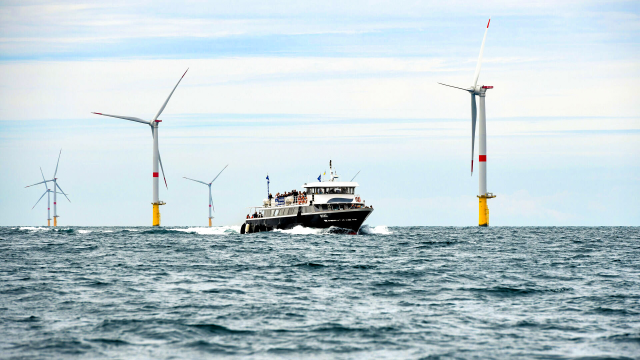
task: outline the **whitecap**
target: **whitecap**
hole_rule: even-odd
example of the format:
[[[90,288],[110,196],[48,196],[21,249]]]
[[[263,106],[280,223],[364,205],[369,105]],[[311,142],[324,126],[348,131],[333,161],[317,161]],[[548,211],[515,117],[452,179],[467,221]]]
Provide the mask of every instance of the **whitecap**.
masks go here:
[[[50,230],[50,228],[44,227],[31,227],[25,226],[27,227],[19,227],[19,230],[26,230],[33,231]]]

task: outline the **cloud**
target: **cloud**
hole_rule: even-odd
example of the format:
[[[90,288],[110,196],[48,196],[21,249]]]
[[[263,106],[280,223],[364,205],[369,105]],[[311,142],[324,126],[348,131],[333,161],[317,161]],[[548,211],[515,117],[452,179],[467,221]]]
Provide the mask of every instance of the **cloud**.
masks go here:
[[[30,62],[0,62],[0,120],[41,119],[85,119],[91,111],[106,111],[141,116],[157,108],[177,79],[187,67],[191,69],[164,114],[303,114],[331,117],[409,119],[469,119],[468,93],[438,85],[438,81],[464,86],[469,80],[474,68],[451,70],[446,59],[434,58],[241,57],[237,58],[209,59]],[[592,117],[637,119],[640,106],[633,95],[636,84],[640,82],[640,72],[634,72],[632,64],[613,62],[557,65],[544,71],[486,64],[479,80],[496,86],[487,96],[487,114],[490,119],[535,117]],[[553,125],[516,123],[504,124],[509,133],[539,131],[637,129],[637,120],[611,120],[594,119],[578,122],[557,122]],[[599,77],[583,77],[586,70],[600,73]],[[503,130],[496,128],[494,134],[501,134]],[[576,86],[590,91],[576,91]]]
[[[530,194],[528,190],[520,190],[509,194],[501,194],[490,202],[490,209],[493,208],[492,214],[503,221],[507,221],[517,219],[519,225],[537,225],[544,224],[565,225],[577,222],[580,220],[577,214],[573,212],[564,210],[567,206],[567,202],[571,201],[571,196],[568,191],[557,192],[550,194],[544,194],[534,195]]]

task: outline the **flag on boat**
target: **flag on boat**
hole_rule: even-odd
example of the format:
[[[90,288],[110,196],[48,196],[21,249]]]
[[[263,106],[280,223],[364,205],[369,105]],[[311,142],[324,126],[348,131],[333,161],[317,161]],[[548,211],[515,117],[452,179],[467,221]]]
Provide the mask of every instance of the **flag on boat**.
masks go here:
[[[270,181],[269,176],[267,175],[266,179],[269,183]]]
[[[318,180],[317,178],[318,182],[321,182],[321,176],[323,175],[319,175]]]

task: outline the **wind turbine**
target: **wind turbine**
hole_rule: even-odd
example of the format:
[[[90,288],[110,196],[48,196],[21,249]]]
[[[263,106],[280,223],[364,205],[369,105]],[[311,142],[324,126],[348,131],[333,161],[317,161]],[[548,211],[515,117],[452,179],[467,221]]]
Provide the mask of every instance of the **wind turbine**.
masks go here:
[[[50,226],[50,193],[53,193],[54,201],[54,216],[53,218],[54,222],[54,226],[57,226],[57,217],[59,217],[57,214],[57,194],[59,193],[64,195],[70,203],[69,199],[60,187],[57,182],[57,178],[56,177],[60,158],[61,150],[60,151],[55,172],[52,180],[46,180],[44,176],[41,168],[40,168],[43,181],[38,183],[27,186],[25,188],[33,186],[40,184],[44,184],[46,190],[41,197],[32,208],[33,209],[46,194],[48,198],[48,217],[47,215],[48,225],[46,226]],[[46,183],[49,182],[53,182],[53,190],[49,189]],[[60,189],[60,192],[56,191]]]
[[[158,119],[165,108],[175,90],[189,69],[187,69],[173,89],[164,103],[153,119],[150,121],[143,120],[139,118],[133,117],[114,115],[93,112],[93,114],[117,118],[142,123],[150,126],[153,139],[153,203],[153,219],[152,226],[160,226],[160,215],[159,206],[166,203],[159,200],[159,179],[158,164],[161,168],[165,185],[168,188],[158,148],[158,135],[159,123],[163,121]]]
[[[228,166],[227,164],[214,179],[209,183],[207,183],[202,181],[184,177],[183,178],[203,184],[208,186],[209,188],[209,227],[213,226],[212,225],[212,209],[213,205],[212,201],[211,186],[212,184]]]
[[[473,175],[474,145],[476,122],[476,101],[475,97],[479,95],[480,105],[480,111],[478,124],[479,130],[479,186],[479,193],[477,197],[479,198],[479,226],[489,226],[489,210],[487,204],[487,200],[496,197],[491,193],[487,193],[486,168],[486,120],[485,103],[486,91],[493,88],[493,86],[477,85],[481,67],[481,63],[486,39],[490,22],[489,18],[483,39],[478,59],[471,88],[464,88],[440,83],[438,84],[466,91],[471,94],[472,145],[471,162],[471,175]]]

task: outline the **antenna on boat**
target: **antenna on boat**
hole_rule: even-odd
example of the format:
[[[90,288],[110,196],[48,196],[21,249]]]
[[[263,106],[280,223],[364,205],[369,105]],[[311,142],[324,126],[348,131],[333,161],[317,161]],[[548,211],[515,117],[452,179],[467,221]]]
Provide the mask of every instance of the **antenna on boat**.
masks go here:
[[[339,177],[332,167],[332,162],[330,159],[330,181],[332,181],[333,183],[334,179],[335,179]]]
[[[362,170],[359,170],[356,174],[351,180],[350,182],[354,182],[353,181],[357,176],[360,172]]]

